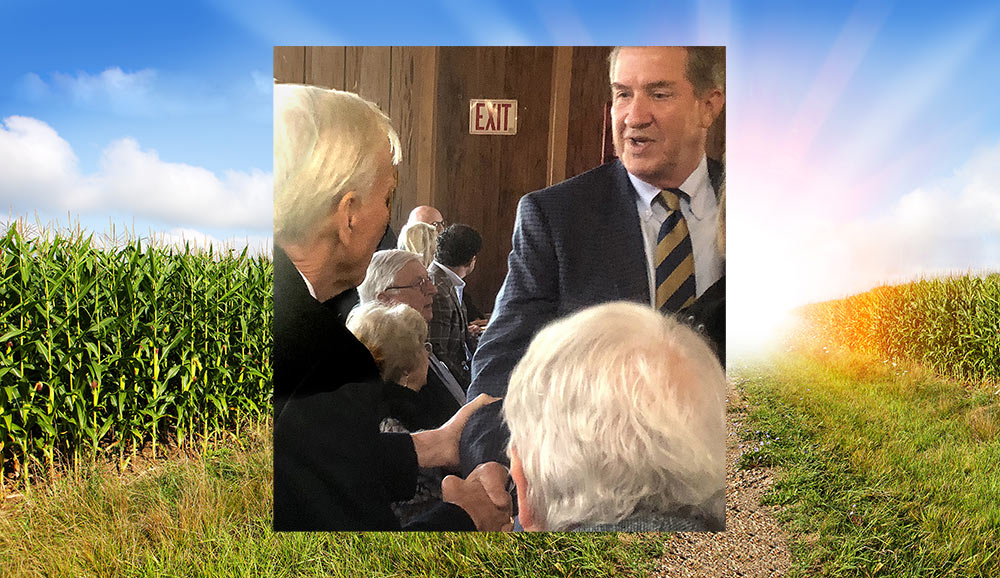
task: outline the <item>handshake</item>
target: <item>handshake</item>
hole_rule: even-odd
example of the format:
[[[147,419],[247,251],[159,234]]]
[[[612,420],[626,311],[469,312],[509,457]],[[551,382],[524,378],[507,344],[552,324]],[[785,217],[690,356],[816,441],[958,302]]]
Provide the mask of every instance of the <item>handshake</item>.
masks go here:
[[[513,529],[512,500],[508,489],[509,473],[506,467],[496,462],[489,462],[478,465],[465,480],[452,474],[442,480],[442,501],[458,505],[468,514],[480,531],[509,531]],[[411,434],[420,467],[440,467],[454,469],[459,465],[459,451],[458,446],[462,431],[470,416],[483,406],[496,402],[500,399],[481,393],[477,398],[463,406],[450,420],[437,429],[422,431]]]

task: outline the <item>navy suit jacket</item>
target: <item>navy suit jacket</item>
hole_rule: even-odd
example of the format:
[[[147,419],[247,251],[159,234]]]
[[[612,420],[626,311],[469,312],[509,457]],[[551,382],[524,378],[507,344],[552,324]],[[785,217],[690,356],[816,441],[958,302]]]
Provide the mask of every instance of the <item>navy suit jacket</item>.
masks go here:
[[[519,202],[508,263],[508,273],[498,294],[493,315],[474,355],[468,400],[481,393],[504,397],[511,372],[526,350],[531,340],[544,325],[591,305],[621,300],[650,304],[646,256],[636,201],[636,192],[621,161],[615,160],[558,184],[526,195]],[[491,404],[473,416],[463,433],[461,447],[462,471],[466,474],[479,463],[492,460],[508,462],[503,451],[509,434],[500,417],[500,404]],[[717,192],[722,175],[722,165],[709,159],[709,176]]]

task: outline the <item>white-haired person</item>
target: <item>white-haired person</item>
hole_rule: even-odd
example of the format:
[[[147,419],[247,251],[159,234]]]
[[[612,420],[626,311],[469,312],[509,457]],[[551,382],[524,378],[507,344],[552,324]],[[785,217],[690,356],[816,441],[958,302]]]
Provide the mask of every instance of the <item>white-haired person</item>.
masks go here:
[[[461,411],[443,428],[410,434],[384,434],[377,427],[382,380],[370,351],[349,332],[335,312],[338,302],[363,280],[369,260],[387,226],[401,144],[387,117],[374,105],[351,93],[307,86],[278,84],[274,88],[274,317],[273,329],[274,437],[274,493],[273,522],[275,530],[391,530],[401,528],[389,505],[414,493],[418,468],[457,464],[457,443],[468,414]],[[495,463],[463,480],[452,476],[441,490],[445,501],[407,529],[501,529],[509,522],[509,498],[505,491],[506,471]]]
[[[418,394],[426,383],[428,370],[427,323],[416,310],[406,304],[386,305],[376,301],[360,305],[351,312],[347,320],[347,327],[372,353],[382,377],[382,403],[379,410],[380,430],[384,432],[407,433],[422,429],[426,420]],[[421,468],[414,497],[408,500],[394,503],[392,509],[404,526],[431,509],[441,498],[441,485],[444,475],[440,468]]]
[[[428,324],[433,318],[433,300],[437,290],[426,269],[416,254],[401,250],[377,251],[370,261],[364,281],[357,289],[361,305],[372,303],[405,304],[419,312]],[[446,421],[466,403],[466,391],[443,362],[431,352],[425,385],[418,394],[423,410],[421,415],[423,422],[416,425],[425,428],[437,427]]]
[[[725,457],[725,379],[721,366],[704,340],[693,329],[642,304],[615,302],[589,308],[546,326],[534,339],[513,372],[502,410],[510,431],[511,474],[517,486],[520,524],[527,530],[564,531],[718,531],[724,530]]]
[[[397,244],[397,249],[408,251],[418,255],[425,269],[429,267],[434,258],[437,249],[438,229],[432,225],[422,222],[414,222],[406,225],[401,229]]]

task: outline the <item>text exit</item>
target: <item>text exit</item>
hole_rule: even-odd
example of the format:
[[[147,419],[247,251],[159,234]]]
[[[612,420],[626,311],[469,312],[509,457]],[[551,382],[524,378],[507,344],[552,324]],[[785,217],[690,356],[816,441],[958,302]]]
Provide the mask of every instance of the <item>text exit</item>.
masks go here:
[[[505,99],[470,99],[470,115],[469,130],[470,134],[493,134],[514,135],[517,131],[517,101]]]

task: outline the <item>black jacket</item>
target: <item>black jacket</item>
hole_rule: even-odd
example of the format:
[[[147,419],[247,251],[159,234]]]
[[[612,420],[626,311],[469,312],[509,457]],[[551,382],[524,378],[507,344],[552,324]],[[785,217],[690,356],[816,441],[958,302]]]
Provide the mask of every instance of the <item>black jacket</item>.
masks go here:
[[[274,405],[274,529],[323,531],[346,530],[396,530],[401,528],[390,507],[390,502],[411,497],[417,481],[417,457],[409,434],[383,434],[379,432],[379,405],[383,399],[377,367],[369,351],[349,332],[334,311],[338,297],[322,305],[311,297],[298,271],[280,248],[274,247]],[[428,514],[405,529],[424,530],[475,530],[473,522],[463,510],[455,505],[442,503]]]

